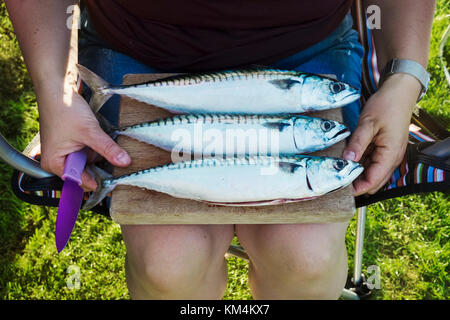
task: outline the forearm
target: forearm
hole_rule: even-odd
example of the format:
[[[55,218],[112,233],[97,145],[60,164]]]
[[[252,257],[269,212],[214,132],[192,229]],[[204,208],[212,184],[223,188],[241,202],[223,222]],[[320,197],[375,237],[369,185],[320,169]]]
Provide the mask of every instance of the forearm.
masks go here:
[[[372,5],[376,5],[380,8],[381,28],[372,30],[377,54],[378,66],[380,74],[388,62],[394,58],[403,59],[407,59],[416,61],[426,68],[428,59],[431,29],[436,0],[364,0],[365,7]],[[393,86],[395,81],[395,87],[398,87],[399,93],[404,94],[411,98],[411,107],[413,107],[421,91],[421,85],[419,81],[411,75],[399,73],[389,77],[383,84],[382,87]]]
[[[413,76],[407,73],[396,73],[386,78],[374,94],[369,98],[365,104],[358,121],[358,125],[349,142],[343,154],[344,159],[363,162],[365,169],[364,174],[357,179],[354,184],[355,196],[367,193],[373,194],[383,186],[391,177],[393,172],[402,161],[408,141],[408,129],[413,108],[421,91],[421,83]],[[383,70],[386,64],[393,58],[414,60],[426,67],[428,58],[431,28],[435,4],[435,0],[364,0],[365,6],[376,5],[380,7],[381,23],[381,28],[373,30],[379,70]]]
[[[377,52],[378,66],[381,72],[388,61],[394,58],[415,60],[426,67],[428,58],[431,29],[435,5],[435,0],[364,0],[365,6],[376,5],[380,8],[381,25],[381,29],[372,29]]]
[[[40,1],[34,0],[5,0],[7,9],[18,39],[27,68],[33,82],[37,95],[43,91],[47,94],[56,95],[62,94],[64,85],[70,84],[74,86],[73,60],[69,65],[69,56],[72,30],[67,27],[67,22],[68,16],[66,12],[69,6],[79,2],[75,0],[57,0],[59,1],[45,0]],[[49,90],[53,91],[51,94]]]

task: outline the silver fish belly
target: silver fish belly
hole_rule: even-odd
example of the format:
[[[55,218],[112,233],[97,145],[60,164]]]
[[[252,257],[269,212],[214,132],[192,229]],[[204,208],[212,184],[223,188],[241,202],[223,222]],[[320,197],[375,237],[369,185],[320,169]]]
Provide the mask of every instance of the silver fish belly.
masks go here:
[[[97,172],[98,168],[92,170],[98,181],[98,188],[86,203],[84,209],[91,208],[102,199],[118,185],[134,186],[165,193],[174,197],[234,206],[247,205],[262,205],[311,199],[347,186],[364,170],[360,164],[342,159],[324,157],[294,156],[292,157],[240,157],[220,159],[205,159],[182,162],[144,170],[116,178],[103,176]]]
[[[150,122],[124,127],[113,131],[112,135],[124,135],[153,145],[176,154],[180,152],[206,156],[233,155],[290,155],[302,153],[308,153],[324,149],[340,141],[349,136],[350,132],[346,126],[335,121],[303,116],[272,115],[240,115],[218,114],[196,114],[194,115],[182,115]]]
[[[272,69],[260,69],[234,70],[218,72],[179,75],[141,84],[116,86],[111,85],[84,67],[79,65],[79,73],[83,81],[92,89],[93,93],[90,103],[95,112],[114,94],[124,95],[143,102],[161,107],[179,113],[231,113],[264,114],[297,113],[341,107],[358,99],[360,95],[356,89],[342,82],[322,76],[301,72]]]

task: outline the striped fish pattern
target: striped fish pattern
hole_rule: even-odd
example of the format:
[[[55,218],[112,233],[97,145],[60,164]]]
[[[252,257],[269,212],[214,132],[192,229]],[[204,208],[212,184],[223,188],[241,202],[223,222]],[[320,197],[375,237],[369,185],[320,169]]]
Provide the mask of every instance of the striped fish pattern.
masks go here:
[[[101,107],[112,95],[117,94],[166,109],[175,113],[206,113],[261,114],[300,113],[323,110],[341,107],[359,99],[360,95],[358,90],[345,83],[327,77],[295,71],[259,68],[194,74],[184,74],[169,77],[136,85],[125,85],[113,86],[83,66],[78,65],[79,74],[82,80],[90,87],[93,92],[90,104],[96,113]]]
[[[104,130],[112,136],[123,135],[151,144],[168,151],[182,152],[198,155],[206,155],[210,154],[219,155],[262,155],[279,154],[288,155],[313,152],[324,149],[344,139],[350,135],[349,129],[344,125],[336,121],[297,115],[243,115],[221,114],[192,114],[177,116],[115,129],[103,117],[99,116],[99,120]]]
[[[84,205],[84,209],[90,209],[98,203],[118,185],[125,185],[134,186],[165,193],[174,197],[189,199],[222,205],[235,206],[249,206],[275,204],[312,199],[339,189],[348,185],[363,171],[363,167],[358,163],[341,159],[328,157],[297,156],[283,157],[246,157],[211,158],[174,163],[139,171],[116,178],[98,168],[93,166],[89,168],[90,173],[96,177],[98,188]]]

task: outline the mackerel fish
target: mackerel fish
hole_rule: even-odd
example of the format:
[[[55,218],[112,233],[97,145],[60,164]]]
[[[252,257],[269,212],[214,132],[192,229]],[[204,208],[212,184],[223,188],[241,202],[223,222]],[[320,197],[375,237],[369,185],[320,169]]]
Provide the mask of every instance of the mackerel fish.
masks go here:
[[[191,114],[189,115],[182,115],[120,128],[115,128],[99,115],[99,120],[104,130],[113,137],[124,135],[146,143],[154,145],[165,150],[178,153],[180,152],[201,155],[217,156],[222,155],[290,155],[304,153],[309,153],[324,149],[342,140],[350,135],[349,129],[344,125],[336,121],[297,115],[242,115],[220,114]]]
[[[302,72],[263,68],[221,71],[219,72],[184,74],[172,76],[157,80],[135,85],[111,85],[93,72],[78,64],[79,76],[91,89],[93,93],[90,104],[95,113],[114,94],[125,96],[178,113],[210,113],[259,114],[302,113],[330,109],[344,106],[358,99],[360,95],[358,90],[345,83],[326,77]]]
[[[95,206],[110,192],[120,185],[134,186],[164,193],[175,197],[195,200],[219,205],[232,206],[246,206],[269,205],[312,199],[342,188],[348,185],[363,171],[363,167],[358,163],[341,159],[328,157],[297,156],[283,157],[254,157],[249,156],[220,159],[211,158],[174,163],[135,172],[115,178],[94,165],[88,167],[89,172],[96,178],[98,185],[97,189],[86,202],[83,208],[87,210]]]

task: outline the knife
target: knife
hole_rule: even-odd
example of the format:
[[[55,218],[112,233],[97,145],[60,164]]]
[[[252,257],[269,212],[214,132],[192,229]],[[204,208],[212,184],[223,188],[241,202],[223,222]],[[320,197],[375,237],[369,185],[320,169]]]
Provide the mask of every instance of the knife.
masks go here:
[[[57,215],[55,235],[56,245],[58,253],[62,251],[68,242],[74,227],[82,202],[84,195],[84,191],[81,187],[81,175],[84,169],[86,163],[88,147],[86,147],[79,151],[69,154],[66,159],[63,175],[61,177],[64,182],[60,199]]]

